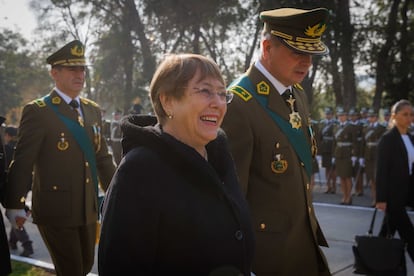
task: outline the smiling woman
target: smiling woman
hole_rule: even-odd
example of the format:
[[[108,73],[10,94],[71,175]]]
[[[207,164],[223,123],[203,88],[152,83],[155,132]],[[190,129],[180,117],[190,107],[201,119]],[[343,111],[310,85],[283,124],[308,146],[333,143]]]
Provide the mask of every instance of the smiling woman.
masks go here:
[[[225,84],[217,65],[211,60],[203,56],[191,54],[167,56],[155,73],[150,88],[151,99],[157,118],[153,117],[136,115],[125,118],[122,125],[124,137],[122,142],[125,155],[118,168],[104,202],[102,230],[99,247],[98,266],[100,275],[127,275],[134,274],[157,275],[211,275],[225,271],[232,271],[224,275],[250,275],[253,245],[253,236],[247,204],[241,192],[233,163],[227,145],[226,138],[220,127],[227,109],[227,103],[231,97],[226,93]]]
[[[25,39],[31,40],[34,35],[34,30],[37,25],[36,19],[34,13],[30,10],[29,5],[29,0],[0,0],[0,28],[6,28],[21,34]]]

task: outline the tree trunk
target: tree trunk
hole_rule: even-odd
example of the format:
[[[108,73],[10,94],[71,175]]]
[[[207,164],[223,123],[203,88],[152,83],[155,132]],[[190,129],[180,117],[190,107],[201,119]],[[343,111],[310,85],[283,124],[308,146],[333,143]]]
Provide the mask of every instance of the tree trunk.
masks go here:
[[[347,109],[351,107],[355,107],[357,103],[357,99],[353,58],[354,57],[352,49],[352,39],[354,31],[353,27],[350,21],[349,0],[337,0],[338,6],[337,11],[338,15],[338,19],[341,24],[341,33],[340,56],[342,61],[343,91],[342,89],[343,94],[344,106]]]
[[[389,69],[389,52],[392,46],[393,41],[395,37],[397,26],[397,22],[398,8],[401,0],[393,0],[388,19],[388,21],[385,32],[385,42],[380,49],[377,56],[376,79],[375,84],[376,82],[375,92],[373,102],[373,108],[378,111],[381,106],[382,94],[384,92],[386,83],[387,73]]]
[[[151,49],[151,42],[147,38],[145,32],[145,28],[136,7],[134,0],[124,0],[125,7],[125,11],[128,15],[128,18],[132,19],[129,21],[131,30],[135,31],[138,37],[139,42],[140,42],[143,61],[143,67],[142,69],[144,81],[149,82],[151,79],[155,70],[156,64],[154,55]]]

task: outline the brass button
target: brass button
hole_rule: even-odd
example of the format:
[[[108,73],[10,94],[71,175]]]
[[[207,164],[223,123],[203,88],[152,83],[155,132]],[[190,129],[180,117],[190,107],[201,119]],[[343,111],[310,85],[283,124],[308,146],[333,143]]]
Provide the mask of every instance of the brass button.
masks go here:
[[[306,186],[309,191],[310,188],[310,184],[308,183],[307,182]]]
[[[25,197],[24,196],[20,198],[20,202],[23,203],[25,202]]]
[[[53,190],[57,190],[59,188],[57,186],[53,186],[52,188]]]
[[[260,225],[260,229],[263,230],[265,230],[266,226],[266,224],[265,223],[261,223]]]
[[[90,179],[88,177],[86,180],[86,183],[89,183],[90,181]]]
[[[304,167],[304,163],[302,162],[301,161],[301,166]]]
[[[87,162],[85,162],[85,166],[88,167],[89,167],[89,163]]]

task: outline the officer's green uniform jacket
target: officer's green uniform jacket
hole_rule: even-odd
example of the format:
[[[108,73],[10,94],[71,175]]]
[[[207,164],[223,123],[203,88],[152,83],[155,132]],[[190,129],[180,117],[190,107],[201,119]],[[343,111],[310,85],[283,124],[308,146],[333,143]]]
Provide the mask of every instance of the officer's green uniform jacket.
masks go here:
[[[20,125],[14,160],[10,166],[5,204],[5,208],[20,209],[24,207],[26,194],[32,183],[32,200],[33,222],[39,225],[70,226],[77,226],[95,223],[98,217],[98,207],[95,186],[92,180],[90,165],[86,160],[80,147],[66,126],[52,109],[41,98],[28,104],[24,107]],[[103,135],[98,136],[98,130],[102,127],[101,112],[97,104],[85,98],[80,98],[80,105],[83,113],[84,127],[95,148],[97,168],[101,187],[106,191],[115,169],[111,156],[108,151]],[[77,113],[53,90],[50,95],[52,103],[57,106],[60,113],[67,117],[77,120]]]
[[[230,89],[235,95],[234,99],[228,106],[228,110],[223,123],[223,128],[228,135],[230,147],[235,161],[243,191],[248,201],[252,214],[252,219],[256,237],[256,247],[253,271],[260,276],[263,272],[271,273],[265,275],[314,275],[310,271],[319,269],[315,266],[318,262],[322,270],[328,268],[325,259],[318,246],[327,244],[316,218],[312,204],[310,185],[310,180],[302,163],[299,159],[287,137],[255,98],[251,94],[258,91],[245,91],[239,94],[240,89]],[[279,93],[261,72],[253,65],[246,73],[254,87],[260,87],[268,87],[268,107],[288,122],[290,110]],[[308,129],[308,121],[309,113],[305,93],[295,85],[292,92],[296,98],[296,105],[302,119],[302,129],[305,133],[310,147],[310,137]],[[272,170],[272,162],[278,159],[284,164],[277,173]]]
[[[377,151],[378,143],[383,134],[385,133],[386,129],[384,126],[377,122],[373,125],[368,125],[364,128],[363,135],[363,150],[361,156],[365,161],[366,173],[369,179],[375,179],[376,166],[377,158]]]
[[[336,171],[338,176],[343,177],[352,177],[353,171],[352,156],[357,157],[358,155],[360,145],[358,144],[357,135],[357,131],[356,126],[351,123],[347,121],[343,126],[339,122],[339,124],[335,126],[334,137],[333,149],[336,166]]]
[[[331,119],[331,120],[324,119],[319,122],[318,127],[317,137],[318,147],[318,154],[321,154],[322,158],[322,166],[326,168],[330,168],[332,164],[332,150],[334,137],[333,136],[334,132],[335,120]]]
[[[333,133],[335,122],[334,120],[330,120],[324,119],[319,122],[318,129],[319,127],[318,136],[318,153],[323,153],[332,154],[332,147],[334,136],[333,138]]]

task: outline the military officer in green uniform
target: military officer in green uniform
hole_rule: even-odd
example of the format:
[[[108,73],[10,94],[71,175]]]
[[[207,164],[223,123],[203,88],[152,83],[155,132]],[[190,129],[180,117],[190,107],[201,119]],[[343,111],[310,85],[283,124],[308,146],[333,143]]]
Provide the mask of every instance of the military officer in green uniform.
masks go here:
[[[357,148],[355,154],[356,156],[360,156],[363,150],[363,130],[366,124],[366,119],[363,119],[362,114],[367,113],[362,108],[360,113],[356,108],[351,108],[349,111],[349,116],[350,122],[354,127],[354,129],[357,141]],[[356,196],[363,196],[363,176],[365,173],[364,167],[359,164],[358,160],[354,159],[353,162],[353,176],[355,184],[354,191]]]
[[[84,86],[86,65],[84,44],[75,39],[47,58],[47,63],[51,65],[50,74],[55,83],[55,87],[48,95],[30,102],[23,109],[14,159],[10,166],[5,202],[6,211],[14,227],[21,227],[28,184],[32,183],[32,217],[48,249],[54,264],[57,275],[64,276],[78,276],[88,274],[93,266],[99,208],[98,197],[98,184],[105,191],[116,168],[101,132],[102,124],[100,107],[94,102],[79,96]]]
[[[318,152],[321,156],[322,161],[322,165],[325,169],[325,175],[327,187],[325,193],[330,194],[336,194],[336,176],[335,167],[332,161],[332,157],[333,139],[334,139],[333,135],[334,127],[336,123],[334,117],[332,108],[328,107],[325,110],[325,118],[318,123],[319,127],[318,126],[319,131],[317,132]]]
[[[357,154],[358,150],[357,137],[354,125],[347,120],[348,114],[342,107],[338,107],[336,111],[339,122],[334,130],[333,157],[335,161],[337,175],[340,177],[340,185],[343,196],[341,204],[346,205],[352,205],[352,185],[353,165],[357,160]]]
[[[363,135],[363,148],[360,160],[360,165],[365,167],[365,170],[367,181],[371,190],[372,206],[375,206],[376,192],[376,183],[375,179],[376,173],[377,153],[377,149],[378,143],[380,139],[386,130],[386,127],[382,125],[378,122],[378,114],[372,109],[368,109],[367,115],[368,125],[364,128]]]
[[[229,104],[223,127],[227,134],[242,187],[251,209],[253,223],[256,234],[256,247],[253,271],[257,276],[266,275],[331,275],[323,253],[318,245],[328,246],[317,220],[312,204],[310,185],[312,170],[312,155],[316,154],[315,138],[310,124],[308,102],[302,87],[298,84],[305,78],[312,63],[312,55],[325,55],[329,51],[320,39],[326,28],[328,11],[323,8],[308,10],[289,8],[282,8],[261,12],[260,18],[264,23],[261,44],[261,52],[259,60],[254,63],[243,76],[232,83],[229,88],[235,95],[234,100]]]

